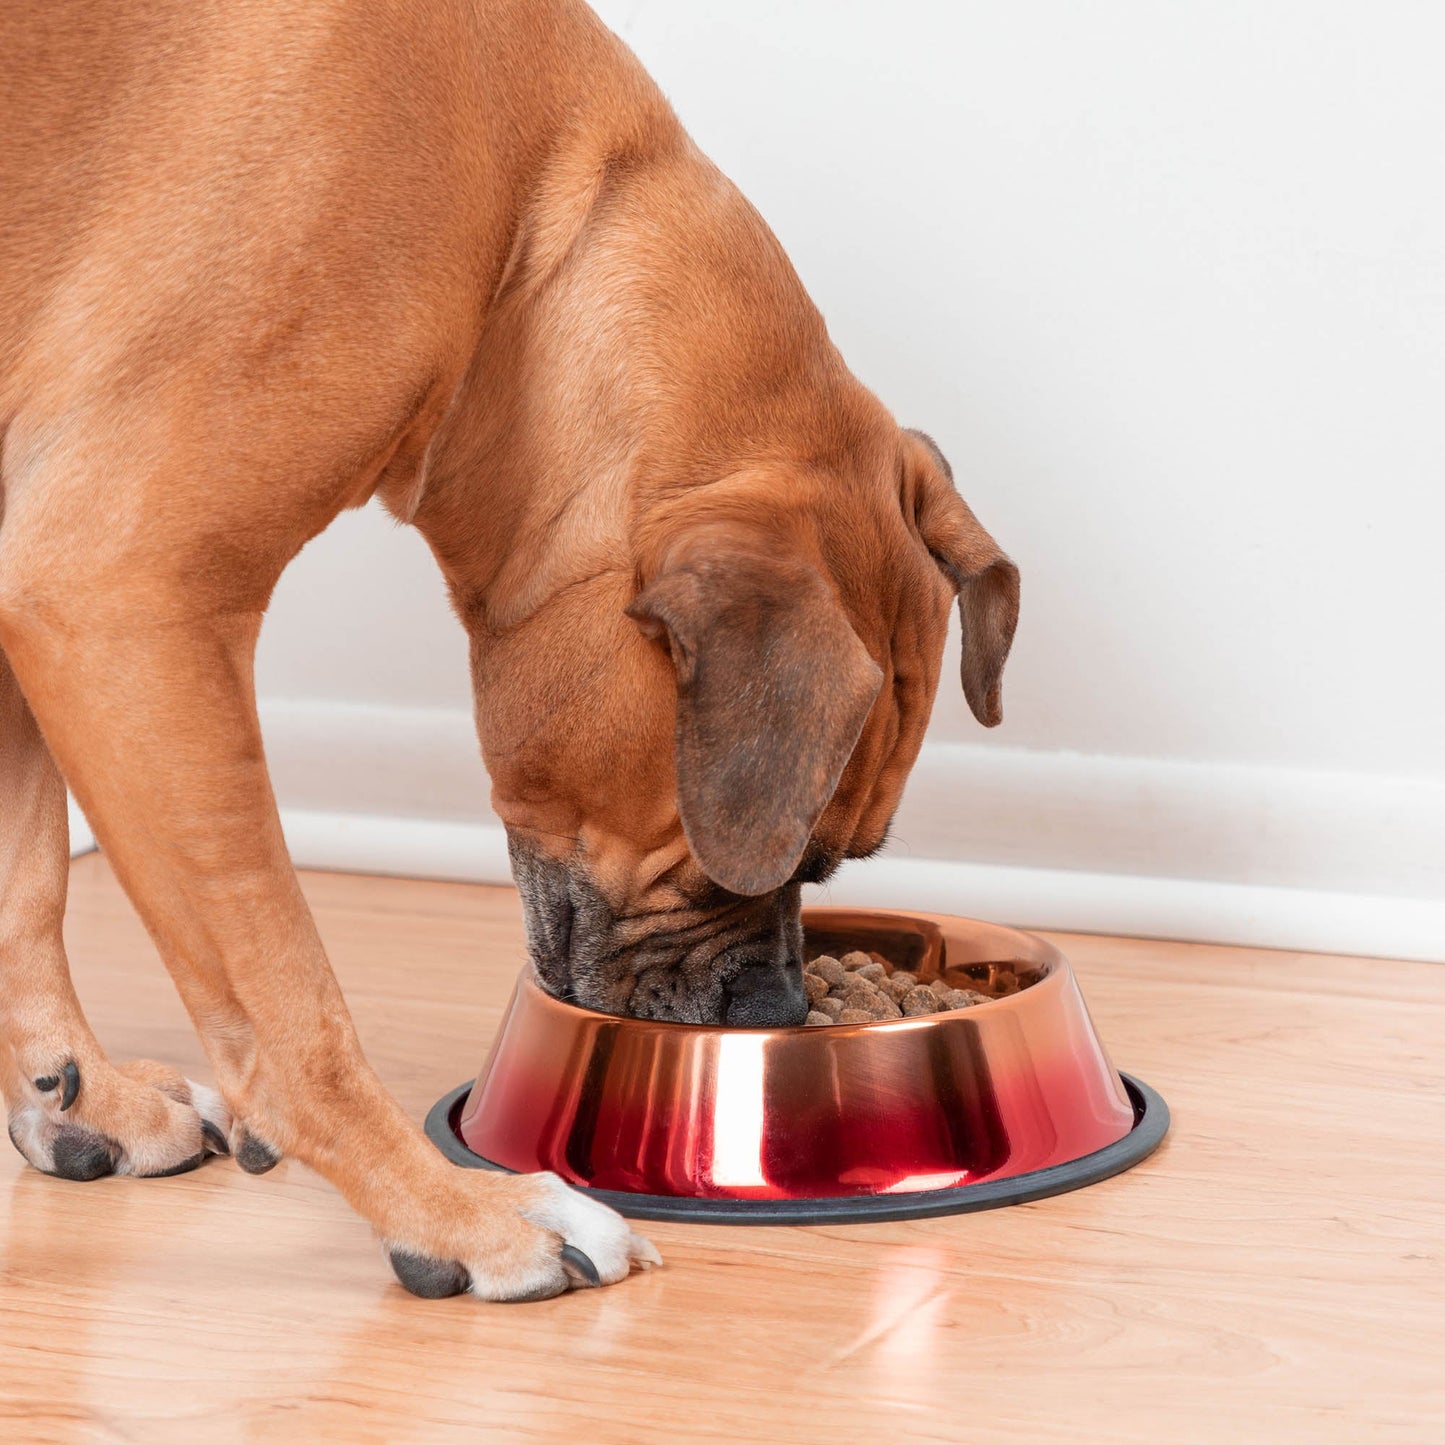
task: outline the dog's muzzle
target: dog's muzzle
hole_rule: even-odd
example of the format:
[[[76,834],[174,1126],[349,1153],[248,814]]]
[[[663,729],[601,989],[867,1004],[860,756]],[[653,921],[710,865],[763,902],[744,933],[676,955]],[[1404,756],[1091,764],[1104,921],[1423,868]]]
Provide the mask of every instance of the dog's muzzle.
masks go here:
[[[792,884],[759,898],[735,897],[713,908],[688,907],[666,912],[618,917],[582,868],[540,855],[509,833],[511,867],[522,898],[532,964],[544,989],[561,998],[598,1011],[643,1018],[740,1027],[784,1027],[802,1024],[808,1011],[802,980],[802,937],[799,888]]]

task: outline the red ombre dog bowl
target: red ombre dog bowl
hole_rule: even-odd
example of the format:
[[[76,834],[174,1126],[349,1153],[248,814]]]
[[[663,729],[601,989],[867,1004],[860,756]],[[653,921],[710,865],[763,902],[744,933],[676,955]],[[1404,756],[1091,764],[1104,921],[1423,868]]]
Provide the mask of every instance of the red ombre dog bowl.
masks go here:
[[[458,1164],[518,1171],[551,1170],[632,1217],[774,1223],[919,1217],[1022,1202],[1080,1187],[1126,1169],[1157,1148],[1168,1127],[1168,1108],[1153,1089],[1115,1071],[1096,1034],[1067,959],[1049,943],[1027,933],[962,918],[822,909],[805,911],[806,957],[861,948],[918,974],[987,992],[1000,964],[1008,964],[1024,985],[1019,991],[966,1010],[866,1024],[778,1029],[737,1029],[639,1020],[597,1013],[554,999],[524,973],[479,1078],[439,1100],[427,1120],[428,1135]]]

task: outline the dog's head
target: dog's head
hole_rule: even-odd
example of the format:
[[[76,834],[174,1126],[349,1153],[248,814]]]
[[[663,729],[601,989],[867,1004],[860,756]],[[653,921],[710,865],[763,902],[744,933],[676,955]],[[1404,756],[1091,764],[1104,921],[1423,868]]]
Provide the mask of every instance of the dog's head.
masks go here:
[[[989,727],[1001,720],[1000,679],[1018,617],[1019,573],[975,519],[930,440],[890,424],[845,465],[758,467],[661,504],[635,525],[632,556],[554,592],[520,626],[473,635],[473,666],[481,736],[497,810],[506,824],[535,967],[547,989],[593,1009],[660,1019],[767,1026],[801,1023],[806,1011],[801,975],[800,887],[881,846],[932,709],[953,598],[963,619],[962,683],[973,714]]]

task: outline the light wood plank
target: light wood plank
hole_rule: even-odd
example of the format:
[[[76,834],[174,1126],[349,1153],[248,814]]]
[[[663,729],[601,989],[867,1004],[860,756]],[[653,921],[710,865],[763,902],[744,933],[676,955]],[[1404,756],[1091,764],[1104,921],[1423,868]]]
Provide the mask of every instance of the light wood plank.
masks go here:
[[[793,1229],[649,1226],[668,1266],[618,1288],[522,1307],[414,1301],[395,1285],[365,1227],[318,1178],[294,1163],[256,1179],[221,1161],[175,1180],[60,1183],[0,1155],[0,1437],[9,1440],[664,1440],[1107,1441],[1112,1442],[1445,1439],[1445,1061],[1445,968],[1075,935],[1062,938],[1116,1062],[1160,1088],[1174,1108],[1174,1132],[1160,1153],[1133,1172],[1085,1191],[1011,1210],[906,1224]],[[517,898],[509,889],[312,874],[303,880],[373,1061],[414,1116],[477,1068],[522,957]],[[163,1057],[207,1078],[202,1054],[150,946],[101,858],[77,861],[68,936],[81,995],[112,1055]]]

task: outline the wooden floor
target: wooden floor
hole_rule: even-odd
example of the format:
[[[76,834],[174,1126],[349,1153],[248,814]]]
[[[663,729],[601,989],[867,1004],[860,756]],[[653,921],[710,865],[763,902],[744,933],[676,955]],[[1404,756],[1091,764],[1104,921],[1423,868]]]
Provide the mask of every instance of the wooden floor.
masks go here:
[[[1132,1172],[1084,1191],[1018,1208],[910,1224],[777,1229],[650,1225],[668,1266],[615,1288],[522,1307],[414,1300],[395,1284],[368,1232],[320,1179],[293,1163],[255,1179],[225,1160],[172,1180],[68,1183],[39,1176],[6,1148],[0,1162],[0,1440],[239,1440],[924,1441],[1445,1441],[1445,967],[1071,936],[1063,939],[1114,1059],[1162,1090],[1175,1122],[1163,1150]],[[311,874],[304,882],[373,1061],[414,1117],[476,1069],[518,966],[522,925],[510,890]],[[207,1078],[201,1053],[158,962],[102,860],[76,863],[69,939],[80,992],[112,1056],[167,1058]]]

